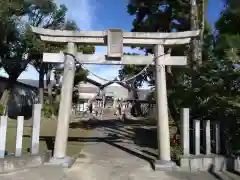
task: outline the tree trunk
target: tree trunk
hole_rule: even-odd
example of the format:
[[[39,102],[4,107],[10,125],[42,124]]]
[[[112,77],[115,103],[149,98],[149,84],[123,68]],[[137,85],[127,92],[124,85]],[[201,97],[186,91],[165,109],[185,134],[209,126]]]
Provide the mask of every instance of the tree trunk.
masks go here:
[[[48,95],[48,103],[51,104],[52,104],[52,91],[51,76],[51,70],[49,70],[46,76],[47,81]]]
[[[207,5],[208,1],[206,0],[202,0],[201,4],[200,5],[201,8],[199,8],[200,10],[199,26],[201,31],[199,41],[199,53],[198,51],[199,57],[199,64],[200,66],[203,62],[203,52],[202,54],[203,50],[204,37],[205,23],[205,16],[207,16],[207,14],[205,14],[207,11],[207,7],[208,7]]]
[[[16,83],[17,78],[13,77],[9,77],[6,88],[5,88],[3,92],[0,100],[0,104],[3,106],[3,110],[2,114],[5,115],[7,114],[7,105],[9,100],[10,94],[14,85],[15,81]]]
[[[199,63],[200,65],[199,58],[199,52],[198,54],[199,48],[199,38],[193,38],[192,42],[191,43],[191,56],[192,68],[196,71],[198,68]],[[200,27],[198,25],[199,20],[198,15],[199,15],[198,12],[198,8],[196,0],[191,0],[191,11],[190,15],[191,23],[191,30],[196,30]]]
[[[131,89],[132,93],[131,95],[134,102],[134,104],[132,108],[133,108],[133,115],[136,116],[142,115],[141,107],[141,103],[137,100],[139,100],[139,97],[137,91],[137,87],[135,82],[132,82],[131,85]]]
[[[39,73],[39,90],[38,91],[40,104],[42,104],[43,106],[44,102],[44,70],[41,66]]]

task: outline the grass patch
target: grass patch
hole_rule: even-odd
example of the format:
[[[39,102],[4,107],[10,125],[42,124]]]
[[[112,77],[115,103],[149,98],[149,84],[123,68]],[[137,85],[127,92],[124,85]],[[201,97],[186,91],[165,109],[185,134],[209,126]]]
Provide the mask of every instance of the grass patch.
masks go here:
[[[54,146],[54,141],[56,133],[57,127],[57,121],[55,120],[49,120],[45,119],[47,120],[42,120],[41,124],[40,139],[40,143],[39,152],[43,152],[48,149],[49,150],[53,150]],[[73,157],[77,157],[79,154],[83,146],[83,142],[79,142],[78,143],[77,138],[81,138],[89,136],[88,135],[89,131],[84,129],[78,128],[69,128],[69,139],[67,146],[67,155]],[[9,153],[14,153],[15,151],[16,138],[17,122],[16,120],[8,120],[7,136],[6,149]],[[24,123],[24,130],[23,135],[24,133],[22,149],[23,147],[23,152],[28,152],[31,144],[31,138],[30,140],[32,129],[32,121],[30,120],[25,120]]]

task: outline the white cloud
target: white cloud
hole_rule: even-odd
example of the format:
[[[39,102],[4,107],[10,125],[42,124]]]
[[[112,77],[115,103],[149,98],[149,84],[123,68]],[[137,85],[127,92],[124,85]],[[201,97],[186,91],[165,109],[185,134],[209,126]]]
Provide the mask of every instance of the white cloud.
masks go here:
[[[68,17],[76,22],[81,30],[90,30],[94,29],[94,24],[96,23],[95,14],[98,3],[94,0],[56,0],[57,4],[64,4],[67,6],[68,10]]]

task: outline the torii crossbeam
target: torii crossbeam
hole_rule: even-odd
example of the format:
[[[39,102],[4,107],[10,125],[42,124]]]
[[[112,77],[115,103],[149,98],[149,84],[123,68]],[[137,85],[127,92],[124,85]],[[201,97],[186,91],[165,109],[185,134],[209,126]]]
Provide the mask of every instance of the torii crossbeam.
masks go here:
[[[136,56],[126,55],[122,56],[119,60],[108,58],[108,56],[106,55],[95,54],[93,55],[88,55],[80,53],[75,53],[75,57],[78,62],[82,64],[92,64],[113,65],[127,65],[131,64],[140,65],[154,64],[154,57],[153,55],[145,56]],[[170,56],[168,53],[167,55],[162,55],[160,64],[167,65],[187,65],[187,58],[184,56]],[[54,63],[64,63],[65,57],[64,53],[44,53],[43,56],[43,62]]]
[[[166,82],[166,78],[165,67],[169,65],[186,65],[187,63],[186,57],[176,57],[164,54],[164,46],[171,45],[188,44],[192,38],[198,36],[200,32],[199,30],[194,31],[163,33],[130,32],[124,32],[120,29],[110,29],[106,32],[102,31],[98,31],[76,32],[70,31],[52,30],[32,27],[33,32],[39,35],[43,41],[62,43],[68,43],[68,53],[74,55],[79,62],[85,64],[110,64],[115,65],[134,64],[139,65],[148,64],[152,64],[156,66],[156,94],[157,114],[158,150],[158,159],[155,163],[155,169],[159,167],[172,165],[170,154],[170,138],[169,131],[168,108]],[[61,53],[57,54],[53,53],[44,53],[43,58],[44,62],[60,63],[64,62],[64,71],[62,88],[61,93],[61,99],[58,117],[58,125],[55,144],[53,162],[66,163],[70,160],[66,157],[66,151],[68,132],[73,83],[75,71],[75,61],[73,57],[67,54],[65,56]],[[84,55],[76,52],[76,44],[103,45],[108,47],[107,55]],[[154,55],[146,56],[131,56],[123,55],[123,46],[132,46],[132,45],[145,47],[148,46],[154,46]]]

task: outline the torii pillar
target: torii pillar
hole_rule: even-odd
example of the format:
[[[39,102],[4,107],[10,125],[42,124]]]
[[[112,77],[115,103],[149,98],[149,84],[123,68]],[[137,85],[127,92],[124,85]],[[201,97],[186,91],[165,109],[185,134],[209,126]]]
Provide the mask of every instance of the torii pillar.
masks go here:
[[[161,162],[156,163],[158,166],[159,164],[163,165],[170,162],[171,164],[170,149],[170,137],[169,130],[168,109],[167,95],[166,80],[166,72],[164,62],[164,49],[163,45],[155,45],[154,50],[155,57],[156,75],[156,79],[155,83],[156,87],[156,100],[157,110],[156,114],[157,122],[158,152],[158,157]]]
[[[54,153],[53,158],[51,161],[52,164],[60,164],[64,166],[70,166],[73,162],[72,158],[66,156],[66,150],[68,139],[69,119],[70,121],[72,103],[73,87],[74,82],[75,70],[76,70],[74,57],[70,56],[71,55],[66,55],[65,57],[64,68],[63,81],[61,91],[61,97],[59,110],[58,117],[58,123],[55,142]],[[71,42],[68,42],[67,48],[69,54],[76,54],[77,49],[76,48],[76,44]]]

